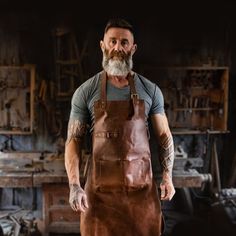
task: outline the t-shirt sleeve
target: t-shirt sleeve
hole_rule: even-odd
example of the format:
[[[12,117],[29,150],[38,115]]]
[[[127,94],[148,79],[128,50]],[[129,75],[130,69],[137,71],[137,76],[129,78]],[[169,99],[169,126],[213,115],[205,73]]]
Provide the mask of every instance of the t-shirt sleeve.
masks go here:
[[[87,100],[83,90],[83,88],[81,85],[74,93],[72,97],[71,104],[70,119],[77,120],[78,120],[82,123],[84,123],[88,124],[89,122],[89,113],[87,105]]]
[[[164,98],[162,93],[159,87],[156,84],[153,97],[153,100],[150,112],[151,115],[156,114],[163,114],[165,112],[164,107]]]

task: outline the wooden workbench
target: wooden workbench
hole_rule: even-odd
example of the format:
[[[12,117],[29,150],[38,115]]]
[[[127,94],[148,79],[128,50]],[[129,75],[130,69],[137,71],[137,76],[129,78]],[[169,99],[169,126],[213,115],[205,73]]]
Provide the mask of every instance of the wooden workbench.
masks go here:
[[[45,184],[68,183],[68,179],[66,173],[64,165],[64,158],[60,157],[54,153],[44,153],[44,154],[37,152],[34,153],[30,152],[10,152],[6,153],[0,152],[0,188],[14,188],[35,187],[39,187]],[[181,170],[177,170],[173,169],[173,183],[176,188],[191,187],[200,187],[206,182],[211,182],[211,174],[203,174],[198,172],[194,169],[190,169],[187,171]],[[158,175],[157,180],[162,179]]]
[[[0,187],[5,188],[15,188],[38,187],[42,188],[42,203],[43,222],[42,229],[43,235],[47,236],[51,233],[62,233],[67,234],[80,233],[80,216],[77,212],[73,212],[68,203],[69,192],[68,179],[66,173],[62,171],[58,173],[50,172],[30,172],[16,171],[14,172],[0,172]],[[193,170],[188,172],[174,172],[173,179],[174,184],[176,188],[196,187],[200,187],[206,182],[210,181],[211,177],[206,174],[199,174],[197,171]]]
[[[3,188],[5,187],[10,188],[14,188],[35,187],[39,187],[47,183],[67,183],[68,181],[67,177],[66,172],[55,173],[53,172],[30,172],[16,171],[14,172],[0,172],[0,187]],[[201,174],[194,170],[190,171],[180,172],[173,173],[173,183],[176,188],[189,187],[201,187],[205,183],[211,181],[211,174]]]
[[[42,188],[42,208],[43,218],[42,231],[45,236],[51,233],[62,233],[66,234],[71,233],[79,233],[79,213],[73,212],[68,203],[69,191],[68,180],[64,165],[64,160],[55,156],[44,156],[44,159],[39,157],[42,157],[40,153],[0,153],[0,188]],[[194,169],[186,171],[173,171],[173,181],[176,188],[200,187],[205,183],[212,180],[210,174],[200,174]],[[157,177],[158,181],[161,180],[161,176]]]

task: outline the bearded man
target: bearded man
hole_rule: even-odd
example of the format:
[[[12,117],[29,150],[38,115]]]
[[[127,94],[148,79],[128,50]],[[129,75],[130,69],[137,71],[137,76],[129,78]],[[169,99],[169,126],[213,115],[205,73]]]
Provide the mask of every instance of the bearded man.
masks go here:
[[[164,101],[162,93],[157,85],[132,70],[133,64],[132,57],[138,47],[134,42],[134,35],[133,28],[130,23],[123,19],[110,19],[106,25],[103,39],[100,44],[103,55],[103,70],[82,84],[75,92],[72,98],[70,118],[68,125],[68,132],[65,150],[65,165],[68,177],[70,191],[69,202],[73,210],[81,212],[80,229],[82,236],[160,236],[162,229],[162,216],[160,200],[171,200],[175,192],[172,180],[172,172],[174,157],[174,149],[173,140],[164,109]],[[161,196],[159,197],[156,183],[153,178],[149,142],[148,120],[149,116],[156,135],[157,143],[160,147],[159,157],[163,174],[160,186]],[[87,179],[84,190],[80,183],[79,162],[83,138],[89,125],[92,138],[92,152]]]

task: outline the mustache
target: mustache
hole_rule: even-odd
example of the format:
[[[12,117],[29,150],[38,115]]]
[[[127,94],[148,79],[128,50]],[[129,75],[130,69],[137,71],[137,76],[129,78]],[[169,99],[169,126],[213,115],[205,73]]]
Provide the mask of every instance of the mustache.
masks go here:
[[[115,50],[111,51],[110,55],[109,53],[106,49],[105,51],[105,55],[106,54],[108,59],[112,59],[112,58],[116,57],[120,60],[124,60],[126,61],[130,58],[131,52],[126,53],[122,51],[113,51]]]

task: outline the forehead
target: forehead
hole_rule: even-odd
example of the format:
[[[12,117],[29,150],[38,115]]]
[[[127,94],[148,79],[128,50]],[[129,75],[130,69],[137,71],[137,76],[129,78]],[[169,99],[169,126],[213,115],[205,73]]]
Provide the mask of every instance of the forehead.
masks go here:
[[[134,40],[133,35],[128,29],[112,27],[113,28],[109,28],[107,32],[106,32],[104,36],[104,40],[115,39],[123,40],[125,39],[132,43],[133,43]]]

